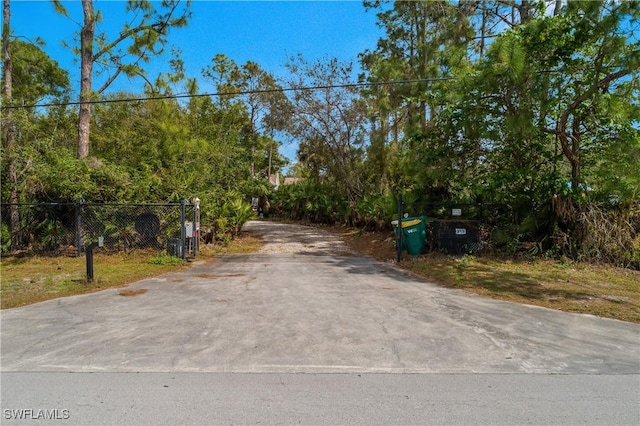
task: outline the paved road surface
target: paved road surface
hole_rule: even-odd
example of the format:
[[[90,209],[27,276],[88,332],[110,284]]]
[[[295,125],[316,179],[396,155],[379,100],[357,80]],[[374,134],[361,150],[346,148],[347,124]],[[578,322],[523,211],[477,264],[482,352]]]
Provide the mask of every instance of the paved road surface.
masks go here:
[[[640,325],[490,300],[417,280],[389,265],[353,255],[339,240],[312,228],[266,222],[249,222],[247,229],[263,234],[268,243],[259,254],[225,256],[213,262],[197,262],[186,271],[137,282],[128,289],[147,289],[146,293],[130,297],[119,296],[119,288],[2,311],[2,423],[26,424],[16,416],[59,415],[56,424],[105,423],[200,423],[409,424],[541,424],[640,424]],[[37,409],[66,410],[41,413]]]

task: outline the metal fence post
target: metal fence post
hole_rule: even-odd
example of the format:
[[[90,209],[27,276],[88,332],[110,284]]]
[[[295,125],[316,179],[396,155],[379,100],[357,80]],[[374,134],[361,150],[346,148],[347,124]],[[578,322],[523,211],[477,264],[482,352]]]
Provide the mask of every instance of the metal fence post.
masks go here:
[[[183,260],[186,260],[186,252],[185,254],[186,246],[186,206],[188,201],[184,198],[181,202],[181,241],[182,249],[181,251]]]
[[[82,238],[81,234],[82,222],[82,206],[84,203],[84,198],[75,203],[76,219],[76,240],[77,254],[79,257],[82,253]]]
[[[400,191],[398,198],[398,217],[397,234],[396,238],[397,250],[397,262],[400,263],[402,256],[402,241],[403,235],[402,227],[403,205],[402,193]]]
[[[193,200],[194,209],[193,214],[193,223],[194,229],[193,240],[193,256],[196,257],[199,249],[200,227],[200,199],[196,197]]]

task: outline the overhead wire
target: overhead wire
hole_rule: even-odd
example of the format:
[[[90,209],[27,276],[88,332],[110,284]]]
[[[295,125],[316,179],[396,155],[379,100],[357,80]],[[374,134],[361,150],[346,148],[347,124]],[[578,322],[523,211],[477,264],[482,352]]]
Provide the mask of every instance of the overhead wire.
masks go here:
[[[359,82],[338,84],[294,87],[282,88],[242,90],[194,94],[176,94],[153,96],[122,98],[102,99],[78,101],[53,102],[49,103],[10,105],[0,105],[0,110],[7,110],[56,107],[73,106],[77,106],[85,104],[102,104],[151,101],[158,100],[180,99],[209,97],[232,96],[240,96],[254,94],[281,93],[300,91],[305,91],[357,87],[395,85],[417,83],[426,83],[455,80],[460,77],[450,77],[443,77],[395,80],[372,82]],[[538,70],[537,73],[541,74],[548,73],[557,73],[559,70]]]
[[[24,105],[4,105],[0,106],[0,110],[15,109],[45,108],[50,107],[77,106],[85,104],[101,104],[150,101],[159,100],[228,96],[240,96],[254,94],[281,93],[299,91],[305,91],[356,87],[389,85],[445,81],[454,79],[454,77],[441,77],[439,78],[431,78],[400,80],[394,80],[379,82],[362,82],[326,85],[309,86],[265,89],[260,89],[193,94],[178,94],[155,96],[126,98],[79,101],[56,102]]]

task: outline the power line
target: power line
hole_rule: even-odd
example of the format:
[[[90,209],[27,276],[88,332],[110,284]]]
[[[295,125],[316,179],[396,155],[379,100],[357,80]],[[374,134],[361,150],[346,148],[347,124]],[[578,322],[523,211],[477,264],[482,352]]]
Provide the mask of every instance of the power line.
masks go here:
[[[378,86],[402,84],[417,83],[424,82],[428,83],[440,81],[446,81],[454,79],[453,77],[442,77],[440,78],[410,79],[408,80],[394,80],[382,82],[367,82],[312,86],[252,90],[229,92],[220,92],[197,94],[181,94],[132,98],[112,99],[108,99],[72,102],[60,102],[24,105],[16,105],[0,106],[0,110],[13,109],[42,108],[50,107],[75,106],[86,104],[103,104],[129,102],[137,102],[158,100],[179,99],[206,97],[229,96],[238,96],[254,94],[281,93],[299,91],[306,91],[330,89],[341,88],[348,88],[368,86]]]

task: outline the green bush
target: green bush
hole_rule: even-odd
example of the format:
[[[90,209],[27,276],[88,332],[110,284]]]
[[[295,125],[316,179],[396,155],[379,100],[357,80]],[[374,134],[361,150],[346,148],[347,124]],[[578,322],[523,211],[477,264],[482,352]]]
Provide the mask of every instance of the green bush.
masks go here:
[[[175,256],[171,256],[165,252],[163,252],[157,256],[150,259],[149,262],[150,264],[161,265],[180,265],[186,263],[182,258]]]
[[[0,226],[0,254],[4,254],[11,251],[11,230],[9,225],[3,222]]]

